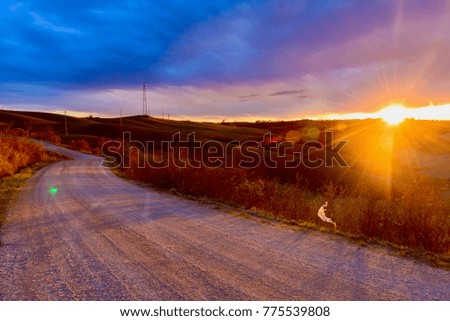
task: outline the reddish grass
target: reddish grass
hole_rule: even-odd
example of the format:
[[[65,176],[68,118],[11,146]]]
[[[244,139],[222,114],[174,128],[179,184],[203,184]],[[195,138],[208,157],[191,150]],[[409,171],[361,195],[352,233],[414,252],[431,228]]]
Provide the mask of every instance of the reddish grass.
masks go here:
[[[152,184],[167,189],[174,188],[181,193],[200,197],[204,196],[249,209],[257,209],[290,220],[313,223],[319,226],[329,226],[317,217],[317,210],[326,199],[329,203],[327,214],[337,222],[338,230],[346,234],[368,237],[398,245],[431,252],[449,254],[450,244],[449,234],[450,226],[450,203],[445,194],[448,187],[441,185],[430,179],[396,180],[389,192],[373,190],[370,184],[361,183],[350,191],[330,181],[318,191],[310,191],[307,183],[298,178],[295,184],[283,184],[275,179],[256,175],[252,171],[239,168],[179,168],[170,161],[168,167],[160,169],[147,166],[138,169],[137,150],[133,151],[129,160],[130,168],[123,169],[130,178]],[[165,156],[158,154],[159,160]],[[142,158],[139,162],[144,163]]]
[[[23,168],[46,159],[47,155],[42,145],[33,142],[21,137],[13,136],[11,132],[2,131],[0,134],[0,177],[11,176],[22,168]]]

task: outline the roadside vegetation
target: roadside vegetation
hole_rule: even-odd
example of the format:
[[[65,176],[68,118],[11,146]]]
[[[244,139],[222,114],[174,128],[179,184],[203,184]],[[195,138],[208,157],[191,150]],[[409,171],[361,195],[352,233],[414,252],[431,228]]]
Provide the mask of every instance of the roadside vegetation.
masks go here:
[[[15,199],[28,178],[29,178],[39,169],[55,161],[63,159],[60,156],[52,153],[47,153],[44,149],[42,145],[25,139],[21,136],[27,136],[26,132],[19,129],[12,129],[8,127],[4,127],[0,132],[0,228],[6,220],[7,209],[11,201]]]
[[[337,185],[330,181],[318,189],[310,190],[308,181],[298,175],[294,183],[281,183],[279,179],[266,177],[245,169],[237,168],[180,168],[171,163],[166,168],[138,167],[137,153],[132,155],[128,168],[123,169],[128,177],[166,189],[175,189],[180,193],[197,197],[206,197],[254,211],[273,215],[293,223],[302,224],[331,231],[333,227],[321,221],[317,215],[317,211],[324,201],[328,201],[327,213],[337,224],[338,232],[349,236],[376,240],[399,246],[446,255],[450,255],[450,216],[450,203],[446,191],[448,187],[445,183],[425,178],[397,179],[388,194],[382,189],[378,190],[368,182],[362,182],[353,188]]]
[[[21,169],[46,159],[47,155],[43,146],[18,136],[21,132],[19,130],[9,129],[3,129],[0,133],[0,178],[7,176],[13,175]]]

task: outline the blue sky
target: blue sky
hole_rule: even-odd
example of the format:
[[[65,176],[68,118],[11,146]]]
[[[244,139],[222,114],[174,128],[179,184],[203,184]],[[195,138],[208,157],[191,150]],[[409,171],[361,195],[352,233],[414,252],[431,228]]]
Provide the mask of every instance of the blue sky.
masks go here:
[[[64,110],[89,114],[117,115],[121,108],[125,114],[140,114],[142,103],[141,82],[147,82],[149,113],[158,116],[170,114],[174,118],[211,119],[288,119],[319,115],[375,111],[392,101],[413,106],[450,103],[450,1],[401,1],[336,1],[271,0],[259,1],[84,1],[4,1],[0,1],[0,105],[6,109],[57,111]]]

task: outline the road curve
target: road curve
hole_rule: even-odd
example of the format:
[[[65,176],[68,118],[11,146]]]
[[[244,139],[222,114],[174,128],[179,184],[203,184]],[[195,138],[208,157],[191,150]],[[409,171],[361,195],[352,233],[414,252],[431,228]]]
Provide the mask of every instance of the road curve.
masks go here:
[[[47,147],[74,158],[45,167],[29,179],[8,215],[8,221],[4,228],[0,250],[0,300],[450,300],[450,272],[410,260],[390,255],[387,250],[375,247],[361,247],[340,237],[313,232],[300,232],[231,215],[222,210],[169,194],[143,188],[118,178],[109,170],[100,166],[101,159],[56,147]]]

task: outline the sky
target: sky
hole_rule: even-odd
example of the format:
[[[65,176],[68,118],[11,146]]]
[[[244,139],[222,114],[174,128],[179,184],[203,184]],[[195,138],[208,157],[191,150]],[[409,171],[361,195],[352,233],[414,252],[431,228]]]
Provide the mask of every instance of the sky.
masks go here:
[[[250,0],[246,1],[156,0],[152,1],[74,0],[57,1],[43,0],[18,1],[0,0],[0,107],[6,109],[60,112],[67,109],[71,114],[112,116],[142,114],[142,84],[146,81],[149,115],[177,119],[216,120],[298,119],[302,118],[375,112],[392,103],[414,107],[435,106],[436,116],[441,105],[449,107],[450,95],[450,0],[369,0],[365,1],[349,0]]]

